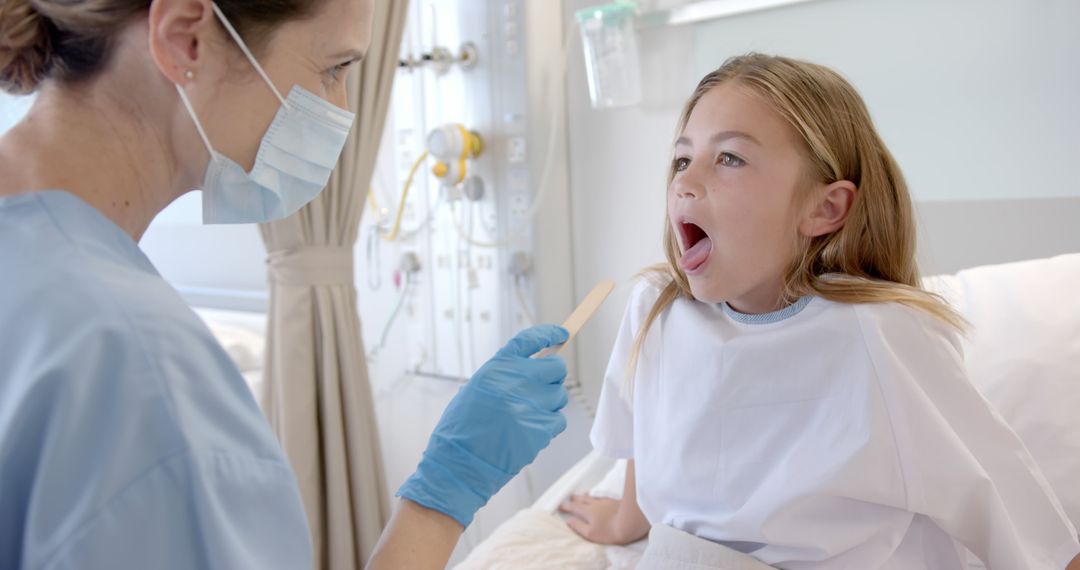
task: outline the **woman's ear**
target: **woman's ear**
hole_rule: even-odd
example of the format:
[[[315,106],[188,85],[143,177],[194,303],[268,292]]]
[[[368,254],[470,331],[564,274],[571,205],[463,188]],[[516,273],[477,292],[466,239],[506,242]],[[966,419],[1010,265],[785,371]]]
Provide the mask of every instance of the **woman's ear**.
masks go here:
[[[184,85],[197,75],[203,59],[205,40],[209,37],[214,24],[214,16],[210,0],[156,0],[150,4],[149,19],[149,44],[151,56],[162,73],[175,84]]]
[[[859,189],[851,181],[841,180],[819,189],[812,208],[805,216],[799,226],[800,233],[807,237],[815,237],[832,233],[842,228],[850,213]]]

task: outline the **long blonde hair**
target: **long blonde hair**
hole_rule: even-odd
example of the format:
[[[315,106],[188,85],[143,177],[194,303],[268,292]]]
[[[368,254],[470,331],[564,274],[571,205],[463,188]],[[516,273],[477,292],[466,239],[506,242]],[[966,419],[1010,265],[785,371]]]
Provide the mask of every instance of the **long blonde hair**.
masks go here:
[[[898,302],[921,310],[962,331],[965,321],[938,296],[921,289],[915,255],[915,228],[911,199],[899,166],[878,135],[862,98],[844,78],[826,67],[788,58],[753,53],[729,59],[702,79],[684,107],[675,133],[682,133],[696,104],[709,90],[727,81],[736,81],[771,104],[787,120],[804,144],[811,175],[825,185],[847,179],[859,189],[843,228],[826,235],[803,239],[785,276],[782,300],[789,303],[805,296],[816,296],[842,303],[869,303]],[[679,298],[694,299],[685,273],[679,268],[680,246],[666,214],[663,242],[667,262],[645,271],[666,281],[636,337],[627,368],[631,378],[647,334],[656,319]],[[676,173],[672,164],[667,180],[669,187]]]

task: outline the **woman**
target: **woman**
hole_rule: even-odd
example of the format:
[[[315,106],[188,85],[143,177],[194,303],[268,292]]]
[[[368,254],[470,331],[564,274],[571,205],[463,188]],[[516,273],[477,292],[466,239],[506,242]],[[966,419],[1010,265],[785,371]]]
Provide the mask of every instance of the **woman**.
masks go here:
[[[202,188],[207,222],[258,222],[288,216],[313,198],[327,182],[354,117],[346,109],[345,74],[363,56],[370,40],[372,0],[0,0],[0,87],[13,93],[39,92],[30,114],[0,140],[0,324],[0,568],[303,568],[311,566],[311,543],[294,474],[233,365],[200,321],[156,272],[135,244],[157,213],[190,188]],[[481,368],[449,405],[416,472],[399,491],[402,500],[369,566],[373,568],[442,568],[461,533],[479,507],[565,428],[565,366],[557,358],[529,359],[537,350],[566,341],[566,331],[547,325],[524,331]]]

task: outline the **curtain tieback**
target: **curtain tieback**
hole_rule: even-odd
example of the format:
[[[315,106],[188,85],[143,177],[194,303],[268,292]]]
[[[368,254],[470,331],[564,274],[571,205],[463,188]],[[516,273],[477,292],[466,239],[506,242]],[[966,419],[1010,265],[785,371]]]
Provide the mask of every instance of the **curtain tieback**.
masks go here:
[[[312,246],[286,250],[271,251],[267,259],[269,281],[276,284],[291,286],[354,285],[354,261],[352,248],[331,246]]]

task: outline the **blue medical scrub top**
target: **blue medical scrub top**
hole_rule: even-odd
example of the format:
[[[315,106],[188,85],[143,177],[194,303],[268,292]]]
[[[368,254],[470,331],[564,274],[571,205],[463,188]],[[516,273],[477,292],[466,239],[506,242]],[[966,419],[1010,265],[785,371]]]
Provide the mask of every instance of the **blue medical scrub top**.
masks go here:
[[[227,569],[311,568],[312,545],[296,480],[276,440],[234,364],[201,321],[162,278],[130,237],[95,209],[67,192],[39,192],[0,199],[0,569]]]

